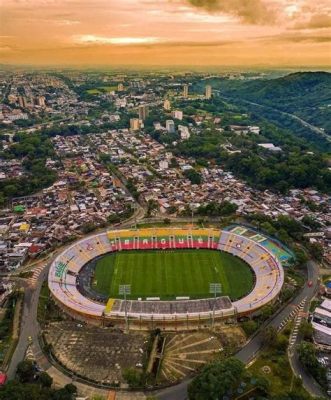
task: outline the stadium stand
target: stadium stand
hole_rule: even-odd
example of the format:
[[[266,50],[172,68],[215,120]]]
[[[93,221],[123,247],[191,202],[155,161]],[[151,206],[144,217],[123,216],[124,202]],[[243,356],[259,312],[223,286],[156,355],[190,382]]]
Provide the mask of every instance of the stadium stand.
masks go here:
[[[159,229],[149,229],[109,231],[80,240],[69,247],[54,260],[50,268],[48,281],[51,292],[56,302],[67,312],[73,316],[95,324],[102,324],[105,320],[116,321],[125,318],[125,312],[131,319],[162,321],[211,319],[211,313],[215,313],[215,318],[233,317],[250,314],[277,298],[284,281],[284,273],[281,263],[270,251],[254,240],[230,231],[211,229],[181,229],[177,228]],[[106,305],[91,299],[81,294],[77,287],[77,281],[80,271],[86,263],[95,258],[112,251],[146,249],[178,249],[181,248],[218,249],[232,254],[244,260],[249,264],[255,275],[255,285],[252,291],[245,297],[232,303],[228,297],[224,296],[213,299],[160,301],[132,300],[110,299]]]

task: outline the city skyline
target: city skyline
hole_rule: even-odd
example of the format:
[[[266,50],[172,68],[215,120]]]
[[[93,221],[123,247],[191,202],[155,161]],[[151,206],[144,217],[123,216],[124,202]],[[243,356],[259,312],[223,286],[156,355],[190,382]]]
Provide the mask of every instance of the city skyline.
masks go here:
[[[0,22],[0,62],[6,64],[61,65],[154,65],[259,66],[325,66],[330,65],[330,30],[331,22],[329,1],[323,0],[315,4],[307,0],[237,0],[229,2],[222,0],[135,0],[111,1],[99,0],[88,3],[81,0],[64,0],[60,1],[48,0],[4,0],[1,5]]]

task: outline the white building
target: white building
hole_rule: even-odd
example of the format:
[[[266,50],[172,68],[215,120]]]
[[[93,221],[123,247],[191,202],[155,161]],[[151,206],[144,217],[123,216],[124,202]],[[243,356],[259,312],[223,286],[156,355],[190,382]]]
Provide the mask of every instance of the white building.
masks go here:
[[[183,118],[183,112],[179,110],[174,110],[173,112],[172,110],[172,114],[171,112],[173,118],[180,120],[184,119]]]
[[[190,133],[188,127],[180,125],[179,124],[178,128],[182,140],[185,140],[190,138]]]
[[[269,143],[262,143],[257,145],[259,146],[270,151],[277,152],[281,151],[283,150],[279,147],[273,145],[275,144]]]
[[[166,129],[168,133],[175,133],[175,124],[173,120],[167,120],[166,123]]]
[[[168,162],[165,160],[161,160],[159,163],[159,168],[163,170],[169,169],[168,168]]]
[[[260,134],[260,127],[258,126],[248,126],[249,130],[249,132],[253,133],[254,134]]]

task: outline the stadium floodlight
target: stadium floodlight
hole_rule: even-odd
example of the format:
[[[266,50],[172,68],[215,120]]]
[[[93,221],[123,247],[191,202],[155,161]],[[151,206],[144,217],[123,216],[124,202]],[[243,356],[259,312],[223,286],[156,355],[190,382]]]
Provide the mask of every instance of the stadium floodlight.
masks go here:
[[[127,298],[126,296],[131,294],[131,285],[127,284],[122,284],[124,285],[119,285],[119,295],[124,295],[125,307],[125,320],[126,332],[128,332],[129,328],[128,324],[127,311]]]
[[[210,283],[209,286],[209,292],[212,294],[214,294],[213,313],[212,316],[212,327],[214,327],[215,313],[216,299],[216,295],[222,293],[222,287],[221,283]]]

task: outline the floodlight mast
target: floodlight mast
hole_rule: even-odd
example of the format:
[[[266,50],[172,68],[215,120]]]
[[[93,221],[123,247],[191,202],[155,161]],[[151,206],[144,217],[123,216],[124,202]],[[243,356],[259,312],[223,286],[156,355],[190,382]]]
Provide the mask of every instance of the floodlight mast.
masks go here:
[[[119,293],[120,295],[124,295],[125,309],[125,332],[127,333],[129,330],[128,318],[127,313],[127,295],[130,295],[131,293],[131,285],[125,284],[121,285],[119,285]]]
[[[214,294],[213,311],[212,316],[212,328],[214,328],[215,315],[216,299],[216,295],[221,293],[222,291],[222,285],[219,283],[210,283],[209,286],[209,292],[212,294]]]

